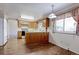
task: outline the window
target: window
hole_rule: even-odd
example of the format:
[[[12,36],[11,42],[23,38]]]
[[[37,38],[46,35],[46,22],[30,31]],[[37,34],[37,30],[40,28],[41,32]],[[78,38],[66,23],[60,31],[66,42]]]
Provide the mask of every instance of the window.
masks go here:
[[[63,19],[59,20],[57,20],[56,23],[56,31],[59,31],[57,32],[62,31],[63,31]]]
[[[66,18],[65,21],[65,27],[64,31],[67,32],[76,32],[76,27],[77,23],[76,22],[73,18],[74,17],[68,17],[70,18]]]
[[[56,20],[55,25],[55,31],[58,32],[71,33],[76,33],[76,27],[77,23],[74,19],[73,17],[71,17],[67,18],[58,20]]]

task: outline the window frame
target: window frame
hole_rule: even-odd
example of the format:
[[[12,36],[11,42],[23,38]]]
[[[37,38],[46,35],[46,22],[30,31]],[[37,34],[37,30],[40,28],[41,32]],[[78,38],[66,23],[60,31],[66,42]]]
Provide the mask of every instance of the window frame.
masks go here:
[[[57,33],[69,34],[76,34],[76,31],[70,31],[66,32],[65,29],[65,24],[66,26],[65,21],[66,18],[64,18],[63,21],[63,31],[56,31],[56,21],[58,20],[55,20],[54,27],[54,32]],[[77,28],[77,23],[76,26]],[[61,18],[60,20],[62,20]],[[72,17],[72,16],[71,15],[71,17]],[[70,18],[70,17],[69,16],[69,18]],[[73,19],[74,19],[74,18],[73,17]]]

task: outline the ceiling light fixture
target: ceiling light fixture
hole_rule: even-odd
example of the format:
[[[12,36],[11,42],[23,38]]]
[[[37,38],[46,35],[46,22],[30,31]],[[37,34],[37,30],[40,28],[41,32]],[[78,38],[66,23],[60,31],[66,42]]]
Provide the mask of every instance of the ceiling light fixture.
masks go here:
[[[50,6],[52,7],[52,13],[47,17],[49,18],[53,18],[51,19],[56,18],[56,16],[53,12],[53,9],[54,5]]]
[[[52,14],[49,15],[48,18],[56,18],[56,15],[52,13]]]

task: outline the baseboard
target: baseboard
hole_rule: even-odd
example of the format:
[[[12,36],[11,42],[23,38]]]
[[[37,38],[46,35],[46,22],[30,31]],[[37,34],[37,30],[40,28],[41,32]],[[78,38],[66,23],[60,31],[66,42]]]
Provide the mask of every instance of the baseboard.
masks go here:
[[[79,55],[79,54],[76,53],[70,50],[69,50],[57,45],[57,44],[49,42],[51,44],[55,45],[59,47],[61,47],[61,48],[74,53],[74,54]]]

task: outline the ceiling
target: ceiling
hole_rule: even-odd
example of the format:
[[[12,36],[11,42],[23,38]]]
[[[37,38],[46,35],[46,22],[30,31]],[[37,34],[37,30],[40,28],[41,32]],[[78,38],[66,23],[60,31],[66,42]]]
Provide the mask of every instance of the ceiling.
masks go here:
[[[69,11],[69,10],[75,8],[76,6],[77,8],[79,4],[77,3],[0,3],[0,12],[1,12],[5,13],[3,14],[6,15],[7,18],[13,19],[17,19],[22,15],[32,16],[36,19],[35,20],[41,19],[48,16],[52,11],[52,8],[53,10],[53,12],[57,15],[64,12]],[[53,4],[53,8],[52,7]]]

